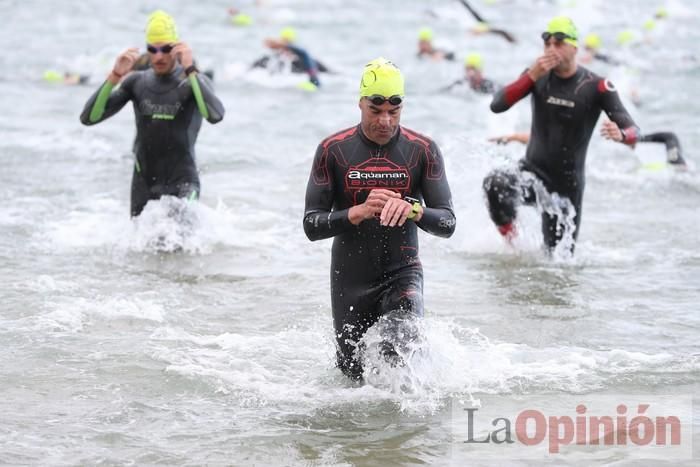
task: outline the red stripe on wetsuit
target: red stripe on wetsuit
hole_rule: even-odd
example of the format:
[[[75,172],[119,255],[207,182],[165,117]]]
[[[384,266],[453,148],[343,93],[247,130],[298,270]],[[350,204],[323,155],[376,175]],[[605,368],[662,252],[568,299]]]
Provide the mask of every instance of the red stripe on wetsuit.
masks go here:
[[[534,82],[530,77],[528,73],[523,73],[518,80],[506,86],[504,90],[504,95],[507,106],[510,106],[525,96],[530,90],[534,84]]]

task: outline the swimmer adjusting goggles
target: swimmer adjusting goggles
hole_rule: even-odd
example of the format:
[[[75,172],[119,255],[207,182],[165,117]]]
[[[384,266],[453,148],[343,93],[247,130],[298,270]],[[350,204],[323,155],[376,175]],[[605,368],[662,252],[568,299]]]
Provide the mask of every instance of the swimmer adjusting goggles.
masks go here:
[[[368,96],[364,96],[374,105],[379,106],[383,104],[388,101],[392,105],[396,106],[400,105],[403,101],[404,97],[399,95],[393,95],[387,98],[387,97],[377,94]]]

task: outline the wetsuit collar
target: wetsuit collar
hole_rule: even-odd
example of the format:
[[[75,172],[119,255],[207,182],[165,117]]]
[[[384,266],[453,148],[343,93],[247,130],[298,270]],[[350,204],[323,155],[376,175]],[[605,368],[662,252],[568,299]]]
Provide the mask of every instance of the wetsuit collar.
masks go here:
[[[396,132],[389,141],[385,145],[381,145],[369,139],[363,132],[361,124],[358,124],[358,132],[363,142],[368,146],[372,148],[377,149],[389,148],[393,146],[399,138],[401,131],[401,127],[399,126]]]
[[[167,81],[177,77],[180,73],[184,73],[182,66],[178,63],[176,63],[169,73],[163,74],[158,74],[154,72],[156,79],[160,81]]]
[[[581,67],[577,64],[576,65],[574,73],[567,77],[565,77],[559,76],[553,69],[551,73],[559,79],[563,80],[567,80],[572,78],[578,75]]]

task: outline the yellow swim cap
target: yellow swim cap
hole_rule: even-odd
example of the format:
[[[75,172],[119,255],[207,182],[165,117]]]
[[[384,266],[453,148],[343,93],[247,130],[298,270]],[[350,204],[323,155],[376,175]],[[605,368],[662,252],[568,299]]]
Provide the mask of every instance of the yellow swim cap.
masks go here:
[[[297,37],[297,33],[295,29],[291,27],[286,27],[281,30],[280,34],[280,38],[289,42],[293,42],[295,41]]]
[[[374,95],[380,95],[388,98],[395,95],[404,96],[404,79],[402,73],[393,63],[382,57],[380,57],[369,62],[364,69],[360,85],[360,97],[364,97]]]
[[[666,8],[661,7],[656,11],[655,16],[655,18],[660,19],[662,19],[668,17],[668,12],[666,9]]]
[[[432,40],[434,35],[432,30],[428,27],[424,27],[419,30],[418,36],[419,40],[426,41],[430,41]]]
[[[602,45],[602,41],[599,35],[593,33],[586,35],[584,42],[586,47],[595,51],[599,50]]]
[[[562,33],[569,37],[564,39],[565,42],[578,48],[577,37],[578,39],[578,34],[576,26],[570,18],[563,16],[559,16],[552,19],[548,24],[546,32],[551,34]]]
[[[247,26],[252,25],[253,21],[251,16],[243,13],[239,13],[231,17],[231,23],[237,26]]]
[[[482,70],[483,66],[483,60],[481,54],[477,53],[469,53],[465,59],[464,63],[465,67],[469,67],[473,68],[477,70]]]
[[[146,28],[146,41],[148,44],[163,43],[173,43],[178,42],[179,38],[177,32],[175,21],[172,17],[162,10],[155,10],[149,17]]]
[[[644,22],[644,29],[648,31],[649,31],[653,30],[656,26],[656,24],[654,20],[653,19],[649,19]]]
[[[626,45],[633,41],[634,39],[634,33],[630,30],[624,30],[619,33],[617,37],[617,41],[619,45]]]
[[[64,78],[63,74],[59,73],[58,71],[52,70],[48,70],[44,72],[43,77],[44,80],[50,83],[56,83],[61,82],[65,79]]]

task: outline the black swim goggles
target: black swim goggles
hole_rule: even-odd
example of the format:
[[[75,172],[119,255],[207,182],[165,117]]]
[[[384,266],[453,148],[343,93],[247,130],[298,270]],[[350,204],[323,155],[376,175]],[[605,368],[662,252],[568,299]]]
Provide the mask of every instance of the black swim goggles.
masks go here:
[[[564,41],[566,39],[571,39],[575,40],[575,38],[565,33],[561,32],[556,32],[552,33],[548,32],[543,32],[541,36],[545,43],[546,42],[551,38],[554,37],[555,41],[560,42]]]
[[[400,105],[403,101],[404,97],[399,95],[394,95],[387,98],[387,97],[380,95],[374,94],[376,95],[365,96],[373,105],[379,106],[383,104],[388,101],[392,105],[396,106]]]
[[[164,54],[168,54],[174,49],[174,45],[170,44],[168,44],[158,47],[148,44],[147,45],[147,51],[152,54],[158,54],[156,53],[161,52]]]

